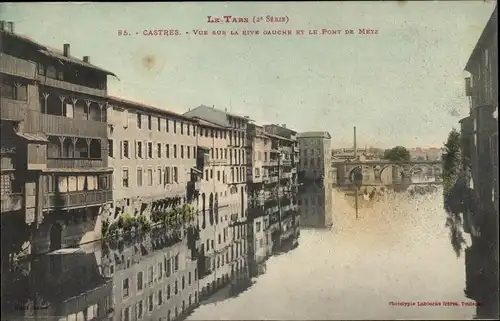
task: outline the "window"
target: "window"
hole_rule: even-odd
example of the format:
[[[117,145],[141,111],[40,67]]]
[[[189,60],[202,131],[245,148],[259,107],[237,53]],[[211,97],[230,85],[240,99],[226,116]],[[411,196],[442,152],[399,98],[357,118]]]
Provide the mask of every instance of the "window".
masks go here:
[[[192,276],[191,272],[189,272],[188,277],[188,284],[191,285],[192,281]]]
[[[165,177],[164,184],[170,184],[171,182],[170,172],[170,168],[169,167],[165,167],[165,169],[164,173]]]
[[[129,156],[129,146],[128,141],[124,140],[126,141],[123,141],[121,145],[122,147],[122,149],[121,154],[122,158],[128,158]]]
[[[220,176],[221,178],[220,174],[220,171],[217,171],[217,180],[220,181]]]
[[[140,113],[137,113],[137,128],[140,129],[142,128],[142,119],[141,119],[142,117]]]
[[[140,158],[142,158],[142,143],[141,141],[137,141],[136,148],[137,157]]]
[[[142,186],[143,182],[142,181],[142,168],[137,168],[137,186]]]
[[[178,180],[178,169],[179,168],[175,167],[173,169],[174,182],[176,183],[180,182]]]
[[[178,293],[178,282],[176,279],[174,286],[174,294],[177,295]]]
[[[125,187],[129,187],[129,173],[128,169],[123,169],[122,172],[122,186]]]
[[[179,254],[177,254],[174,259],[174,271],[178,271],[179,269]]]
[[[158,277],[160,280],[163,276],[163,268],[162,263],[161,261],[158,265]]]
[[[190,146],[186,146],[187,150],[187,158],[190,159],[191,158],[190,153],[191,155],[191,151]]]
[[[158,305],[162,305],[163,303],[163,297],[162,290],[159,290],[158,293]]]
[[[185,276],[182,276],[182,290],[186,289],[185,288]]]
[[[169,285],[167,285],[167,300],[170,299],[171,291],[171,286]]]
[[[113,154],[114,154],[113,145],[113,140],[109,139],[108,140],[108,156],[112,158],[114,157]]]
[[[166,268],[167,268],[166,272],[166,276],[169,277],[171,275],[172,271],[172,262],[170,258],[167,262],[168,262]]]
[[[128,126],[129,119],[128,116],[128,110],[124,110],[123,113],[122,123],[124,128],[127,128]]]
[[[173,123],[173,127],[174,135],[176,133],[177,129],[177,123],[174,119]]]
[[[184,146],[182,145],[181,144],[180,149],[181,159],[185,158],[184,157]]]
[[[184,127],[184,123],[182,122],[180,122],[180,125],[181,135],[185,134],[184,133],[184,129],[183,131]]]
[[[198,277],[197,276],[197,268],[195,268],[194,273],[194,278],[196,281]]]
[[[157,157],[160,158],[162,157],[161,143],[157,143]]]
[[[190,126],[192,125],[188,124],[186,125],[187,127],[187,134],[189,137],[190,133]]]
[[[258,222],[256,224],[256,232],[260,232],[261,228],[261,224],[262,223]]]
[[[137,273],[137,291],[141,291],[143,288],[143,272],[141,271]]]
[[[150,115],[146,116],[148,117],[148,130],[151,130],[152,128],[152,116]]]
[[[162,183],[162,171],[161,167],[158,167],[157,170],[157,185],[161,185]]]
[[[55,67],[50,65],[50,66],[47,67],[46,72],[46,76],[50,78],[56,79],[57,75],[57,71]]]
[[[177,145],[174,144],[173,147],[173,152],[174,156],[172,157],[177,158]]]
[[[167,132],[169,132],[169,119],[167,119],[169,118],[165,119],[166,131]]]
[[[152,285],[154,276],[154,270],[152,265],[150,268],[149,266],[148,273],[149,278],[148,283],[150,285]]]
[[[169,144],[166,144],[166,158],[170,158],[170,153]]]
[[[157,130],[160,131],[161,131],[161,118],[159,117],[157,117]]]
[[[148,308],[149,312],[153,311],[154,307],[153,294],[152,294],[148,296]]]
[[[148,157],[149,159],[153,158],[152,143],[150,142],[148,142]]]
[[[147,172],[148,174],[148,186],[152,186],[153,184],[153,171],[150,167]]]
[[[136,306],[137,315],[137,319],[141,319],[143,315],[143,302],[142,300],[138,302]]]
[[[123,298],[127,298],[129,295],[129,280],[127,277],[125,280],[123,280],[122,286],[122,290]]]
[[[130,307],[126,307],[123,312],[122,319],[124,321],[129,321],[130,319]]]

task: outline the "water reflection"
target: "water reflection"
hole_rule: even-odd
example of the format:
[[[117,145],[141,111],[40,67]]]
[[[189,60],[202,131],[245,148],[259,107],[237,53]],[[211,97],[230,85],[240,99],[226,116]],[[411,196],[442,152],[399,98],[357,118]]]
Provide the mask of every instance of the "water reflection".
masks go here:
[[[194,226],[172,231],[162,227],[152,229],[149,233],[138,235],[128,234],[109,240],[83,245],[77,248],[57,250],[26,262],[18,262],[2,275],[2,318],[10,320],[55,320],[62,321],[107,320],[183,320],[200,305],[221,301],[237,296],[252,286],[252,276],[248,265],[256,265],[255,256],[249,252],[240,250],[243,238],[236,238],[227,253],[207,257],[201,250],[199,232]],[[292,239],[295,234],[285,230],[278,238],[280,245],[273,245],[276,253],[289,250],[298,244]],[[248,253],[242,261],[241,252]],[[221,260],[210,259],[225,257]],[[261,266],[266,260],[260,260]],[[241,230],[247,227],[242,225]]]

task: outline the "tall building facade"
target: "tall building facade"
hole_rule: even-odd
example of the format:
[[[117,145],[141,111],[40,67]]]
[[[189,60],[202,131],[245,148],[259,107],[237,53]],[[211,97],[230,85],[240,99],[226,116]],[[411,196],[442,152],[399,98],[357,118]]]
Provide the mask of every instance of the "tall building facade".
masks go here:
[[[166,110],[116,97],[110,97],[108,104],[108,162],[115,170],[113,180],[113,202],[107,212],[109,221],[114,222],[122,215],[128,215],[134,217],[144,214],[150,221],[152,212],[161,208],[171,208],[189,204],[196,207],[195,196],[200,189],[201,174],[197,168],[197,121]]]
[[[302,226],[306,227],[321,228],[327,228],[332,226],[333,222],[333,204],[332,185],[336,181],[337,175],[332,165],[331,138],[329,132],[305,132],[298,135],[300,154],[299,176],[301,184],[299,194],[299,208],[302,215]]]
[[[469,98],[470,106],[470,115],[461,120],[462,156],[463,169],[470,174],[469,187],[473,189],[474,196],[480,206],[475,208],[474,213],[464,213],[464,230],[471,235],[472,245],[466,249],[466,293],[468,297],[475,300],[481,304],[477,309],[477,317],[482,318],[499,318],[498,295],[498,266],[499,262],[498,249],[498,202],[499,198],[498,189],[498,77],[497,6],[496,6],[477,43],[467,63],[465,70],[470,73],[470,77],[466,78],[466,94]]]
[[[104,206],[112,201],[112,168],[108,166],[107,151],[107,76],[113,73],[91,64],[88,56],[78,59],[71,55],[70,44],[64,44],[62,51],[54,50],[16,33],[14,24],[2,22],[0,30],[2,49],[0,60],[0,72],[2,76],[1,92],[2,180],[2,243],[13,247],[6,252],[18,252],[26,248],[25,254],[46,252],[94,239],[99,232],[95,227],[97,219]]]
[[[203,171],[204,178],[201,189],[202,214],[200,232],[200,257],[199,261],[200,271],[200,285],[204,296],[208,295],[228,281],[235,282],[247,273],[247,245],[246,241],[247,229],[247,210],[246,159],[247,149],[246,130],[250,119],[202,105],[187,112],[183,115],[196,120],[200,123],[198,147],[205,152],[206,165]]]

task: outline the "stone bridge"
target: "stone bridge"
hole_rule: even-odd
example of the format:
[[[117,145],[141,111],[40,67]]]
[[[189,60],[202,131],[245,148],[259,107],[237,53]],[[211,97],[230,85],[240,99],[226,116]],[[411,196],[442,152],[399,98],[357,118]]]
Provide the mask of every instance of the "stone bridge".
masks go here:
[[[381,160],[375,161],[357,161],[335,162],[331,165],[337,169],[337,180],[339,184],[349,184],[355,181],[370,184],[382,184],[386,185],[402,183],[411,183],[415,181],[417,176],[421,178],[435,178],[436,181],[440,181],[442,170],[442,161],[400,161],[396,162]]]

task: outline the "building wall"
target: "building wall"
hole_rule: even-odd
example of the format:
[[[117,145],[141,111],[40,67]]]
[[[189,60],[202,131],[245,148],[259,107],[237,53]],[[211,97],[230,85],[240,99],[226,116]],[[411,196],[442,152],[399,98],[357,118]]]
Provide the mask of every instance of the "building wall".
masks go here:
[[[300,159],[299,164],[299,171],[304,173],[306,179],[319,179],[329,176],[329,168],[331,165],[331,160],[330,139],[318,137],[305,138],[299,136]]]
[[[108,110],[108,118],[111,126],[109,130],[110,150],[108,157],[109,166],[114,167],[113,194],[115,205],[124,206],[124,213],[134,214],[143,202],[148,203],[154,200],[176,196],[185,197],[186,193],[187,182],[191,180],[190,169],[196,166],[197,140],[197,129],[195,123],[160,114],[150,113],[127,106],[123,104],[115,103]],[[128,188],[124,183],[125,175],[128,170]],[[148,128],[148,115],[151,115],[151,129]],[[142,172],[142,184],[138,185],[140,180],[138,170]],[[151,210],[149,206],[143,214],[150,215]],[[141,120],[141,128],[138,127],[138,116]],[[150,145],[152,149],[151,154],[147,154]],[[142,150],[139,154],[139,142]],[[158,128],[158,118],[161,122]],[[150,172],[153,178],[150,182]],[[128,156],[126,149],[128,144]]]

